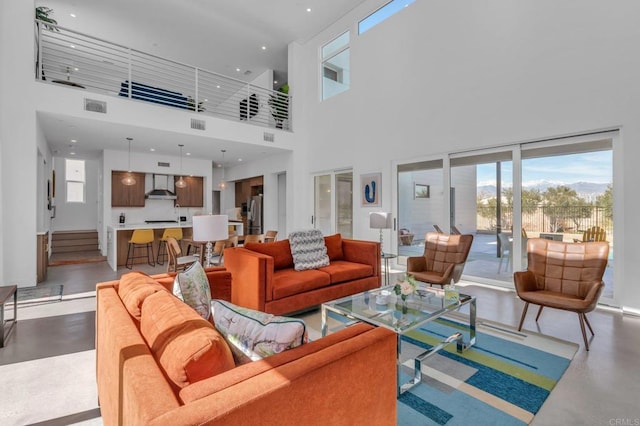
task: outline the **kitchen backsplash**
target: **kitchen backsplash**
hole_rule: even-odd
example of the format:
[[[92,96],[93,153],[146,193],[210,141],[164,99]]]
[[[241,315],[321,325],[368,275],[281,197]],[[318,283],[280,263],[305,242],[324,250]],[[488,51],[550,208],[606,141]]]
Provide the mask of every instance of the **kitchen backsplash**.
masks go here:
[[[178,216],[186,216],[188,222],[190,222],[193,215],[204,212],[204,208],[200,208],[174,207],[173,202],[169,200],[151,200],[147,199],[145,203],[145,207],[128,208],[122,207],[112,207],[110,224],[115,225],[119,224],[119,217],[122,212],[125,216],[125,223],[130,224],[139,223],[143,223],[147,220],[178,220]]]

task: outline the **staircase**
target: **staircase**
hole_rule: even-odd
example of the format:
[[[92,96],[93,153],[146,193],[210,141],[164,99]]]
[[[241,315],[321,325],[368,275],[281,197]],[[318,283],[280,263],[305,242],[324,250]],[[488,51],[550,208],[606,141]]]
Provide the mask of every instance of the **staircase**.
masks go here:
[[[106,257],[101,255],[99,248],[98,232],[95,230],[75,230],[71,231],[56,231],[52,233],[50,245],[51,255],[49,262],[49,266],[68,264],[81,263],[97,262],[106,260]]]

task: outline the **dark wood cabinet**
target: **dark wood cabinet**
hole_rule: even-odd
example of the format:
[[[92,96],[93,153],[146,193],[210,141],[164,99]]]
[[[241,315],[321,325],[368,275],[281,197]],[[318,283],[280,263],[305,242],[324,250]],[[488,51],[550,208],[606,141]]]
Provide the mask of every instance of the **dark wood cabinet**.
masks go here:
[[[112,207],[145,207],[145,174],[143,173],[131,172],[136,181],[134,185],[129,186],[125,185],[121,182],[128,172],[124,171],[112,171],[111,202]]]
[[[182,188],[175,187],[175,193],[177,197],[175,204],[181,207],[204,207],[204,182],[203,177],[193,176],[184,176],[184,179],[187,184],[186,187]],[[174,180],[174,184],[180,177],[175,175]]]

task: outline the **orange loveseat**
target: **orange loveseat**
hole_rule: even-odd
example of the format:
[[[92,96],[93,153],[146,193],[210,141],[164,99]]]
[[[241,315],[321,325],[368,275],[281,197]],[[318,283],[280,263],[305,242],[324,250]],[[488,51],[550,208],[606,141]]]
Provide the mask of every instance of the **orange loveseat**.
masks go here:
[[[268,243],[249,243],[242,247],[224,249],[224,267],[232,273],[232,303],[241,306],[278,315],[299,311],[342,297],[379,287],[381,283],[381,266],[380,244],[376,242],[347,239],[342,239],[340,234],[324,237],[330,263],[329,266],[300,271],[295,270],[289,240],[284,240]]]
[[[320,339],[254,362],[235,366],[227,345],[210,322],[200,317],[194,310],[167,291],[172,287],[173,276],[165,274],[150,277],[141,273],[133,272],[122,276],[120,280],[97,284],[96,339],[96,372],[99,402],[104,425],[273,425],[358,424],[387,425],[396,423],[396,336],[392,331],[363,324],[357,324]],[[207,273],[213,298],[230,299],[231,275],[223,269],[208,269]],[[208,336],[207,345],[201,345],[201,336]],[[192,349],[197,342],[199,350]]]

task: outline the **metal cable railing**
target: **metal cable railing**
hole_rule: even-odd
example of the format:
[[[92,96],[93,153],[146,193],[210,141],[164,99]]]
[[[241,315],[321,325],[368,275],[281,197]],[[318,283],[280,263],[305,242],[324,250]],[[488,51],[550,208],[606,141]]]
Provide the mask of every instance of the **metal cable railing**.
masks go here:
[[[291,97],[287,94],[253,85],[240,80],[139,51],[58,26],[46,23],[46,28],[41,21],[36,21],[36,79],[83,89],[94,92],[148,102],[169,107],[190,110],[202,114],[269,127],[290,130],[292,121],[291,110]]]

